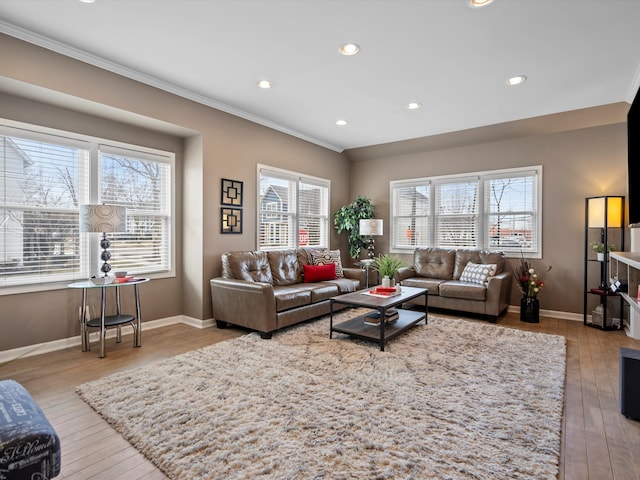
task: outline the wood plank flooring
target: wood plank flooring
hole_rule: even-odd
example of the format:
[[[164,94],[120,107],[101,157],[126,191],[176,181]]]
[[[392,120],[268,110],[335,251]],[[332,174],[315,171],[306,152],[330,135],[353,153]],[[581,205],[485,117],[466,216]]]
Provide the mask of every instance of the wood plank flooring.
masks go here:
[[[95,343],[90,352],[81,352],[79,347],[12,361],[0,366],[0,379],[12,378],[24,385],[38,403],[61,438],[62,450],[62,471],[59,479],[128,479],[162,479],[167,478],[130,445],[75,394],[74,386],[119,371],[152,362],[220,341],[245,334],[244,330],[232,328],[221,330],[214,327],[202,330],[181,324],[143,331],[143,347],[131,348],[132,335],[124,335],[120,345],[113,339],[107,341],[107,356],[100,360]],[[499,319],[498,324],[513,328],[563,335],[567,340],[567,379],[562,441],[560,478],[568,480],[640,480],[640,422],[627,419],[619,413],[619,350],[621,346],[640,349],[640,340],[629,339],[622,331],[606,332],[584,326],[579,322],[542,317],[540,324],[521,323],[516,314],[507,314]]]

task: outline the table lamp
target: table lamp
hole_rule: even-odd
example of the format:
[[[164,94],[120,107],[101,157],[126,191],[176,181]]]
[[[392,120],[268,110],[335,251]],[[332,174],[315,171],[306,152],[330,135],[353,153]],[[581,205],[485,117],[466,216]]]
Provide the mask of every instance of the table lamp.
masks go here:
[[[107,262],[111,259],[111,254],[107,251],[111,244],[106,234],[110,233],[127,231],[127,216],[125,207],[114,205],[97,204],[95,205],[80,205],[80,232],[102,232],[103,236],[100,242],[100,246],[103,250],[100,257],[104,262],[101,268],[105,278],[111,269],[111,265]]]
[[[374,242],[373,236],[379,236],[383,235],[383,219],[361,219],[359,222],[359,232],[361,236],[369,236],[367,248],[368,252],[367,256],[369,259],[373,259],[375,255],[374,252]]]

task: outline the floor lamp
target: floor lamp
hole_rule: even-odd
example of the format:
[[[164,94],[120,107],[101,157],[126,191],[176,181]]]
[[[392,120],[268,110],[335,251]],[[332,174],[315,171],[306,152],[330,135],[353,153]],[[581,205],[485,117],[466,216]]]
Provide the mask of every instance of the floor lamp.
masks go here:
[[[100,242],[100,246],[103,250],[100,257],[103,263],[100,269],[104,277],[108,276],[111,266],[108,262],[111,258],[111,254],[108,250],[111,244],[110,240],[107,237],[107,233],[123,232],[127,232],[127,216],[125,207],[114,205],[80,205],[80,232],[101,232],[103,236]]]

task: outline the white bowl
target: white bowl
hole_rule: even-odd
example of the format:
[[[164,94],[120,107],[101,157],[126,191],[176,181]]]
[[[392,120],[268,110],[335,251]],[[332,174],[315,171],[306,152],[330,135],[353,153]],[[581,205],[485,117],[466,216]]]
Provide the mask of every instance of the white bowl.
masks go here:
[[[89,279],[93,284],[98,285],[104,285],[111,284],[113,281],[113,277],[107,276],[105,277],[93,277]]]

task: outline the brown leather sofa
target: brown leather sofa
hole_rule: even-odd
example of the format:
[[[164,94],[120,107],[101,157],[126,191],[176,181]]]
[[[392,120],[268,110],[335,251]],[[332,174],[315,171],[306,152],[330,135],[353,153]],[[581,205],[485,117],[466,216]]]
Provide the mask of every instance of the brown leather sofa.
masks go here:
[[[503,253],[476,249],[417,248],[414,252],[413,265],[400,271],[397,278],[401,285],[428,289],[428,306],[487,315],[494,323],[509,304],[513,277],[508,267]],[[411,302],[424,304],[424,297],[419,297]]]
[[[334,269],[339,278],[309,282],[311,276],[318,277],[313,267],[322,267],[318,260],[324,253],[334,261],[339,252],[325,249],[302,247],[297,249],[266,251],[239,251],[227,252],[222,255],[222,276],[210,280],[212,298],[213,316],[219,329],[224,328],[229,324],[242,326],[259,332],[262,338],[269,338],[275,330],[329,313],[330,298],[339,294],[352,292],[364,287],[364,271],[352,268],[342,268],[338,255],[339,268]]]

